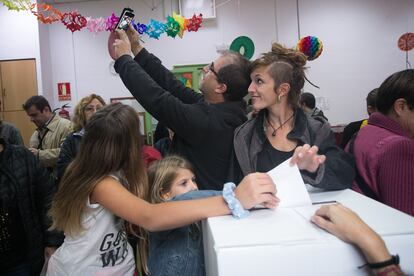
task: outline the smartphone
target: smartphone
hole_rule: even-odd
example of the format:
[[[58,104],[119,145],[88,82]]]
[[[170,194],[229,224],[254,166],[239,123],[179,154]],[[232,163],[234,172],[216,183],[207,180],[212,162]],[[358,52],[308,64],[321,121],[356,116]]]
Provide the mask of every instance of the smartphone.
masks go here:
[[[133,10],[129,8],[124,8],[122,12],[119,20],[115,28],[116,29],[121,29],[126,31],[131,23],[135,15]]]

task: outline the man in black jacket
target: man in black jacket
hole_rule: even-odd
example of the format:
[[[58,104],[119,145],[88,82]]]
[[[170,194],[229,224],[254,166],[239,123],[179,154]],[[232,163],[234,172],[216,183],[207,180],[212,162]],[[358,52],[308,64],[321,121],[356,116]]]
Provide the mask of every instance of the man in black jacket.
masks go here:
[[[44,256],[50,256],[63,241],[63,235],[57,232],[49,232],[50,221],[46,215],[55,191],[55,185],[47,170],[43,167],[32,153],[22,146],[10,145],[0,138],[0,230],[0,275],[39,275],[44,261]]]
[[[198,185],[200,189],[208,189],[221,190],[226,181],[233,144],[233,130],[246,120],[245,103],[243,99],[250,83],[249,70],[249,61],[238,54],[233,52],[225,52],[209,65],[203,69],[203,77],[200,87],[202,94],[197,93],[177,80],[171,72],[163,66],[158,58],[150,53],[140,45],[137,32],[131,27],[128,31],[128,35],[123,31],[118,31],[119,38],[115,41],[114,45],[116,57],[115,69],[119,74],[123,82],[132,94],[148,112],[174,132],[174,136],[171,147],[171,152],[182,155],[190,161],[194,167]],[[131,50],[135,56],[135,60],[130,57]]]

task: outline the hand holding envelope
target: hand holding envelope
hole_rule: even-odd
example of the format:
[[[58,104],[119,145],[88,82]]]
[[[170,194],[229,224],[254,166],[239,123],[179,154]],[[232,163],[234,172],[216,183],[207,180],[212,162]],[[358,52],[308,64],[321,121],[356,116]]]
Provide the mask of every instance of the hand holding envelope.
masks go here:
[[[310,205],[312,204],[307,190],[297,165],[290,165],[291,158],[284,162],[267,173],[271,177],[277,188],[277,196],[280,200],[279,207],[292,207]]]

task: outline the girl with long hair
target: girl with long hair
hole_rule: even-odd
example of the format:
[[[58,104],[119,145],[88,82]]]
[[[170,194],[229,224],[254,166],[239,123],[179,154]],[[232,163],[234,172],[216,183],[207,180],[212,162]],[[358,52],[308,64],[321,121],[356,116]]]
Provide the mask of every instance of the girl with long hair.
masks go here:
[[[142,238],[140,245],[145,242],[145,230],[158,231],[177,228],[213,216],[229,214],[231,210],[222,196],[213,197],[206,199],[152,204],[145,201],[148,195],[147,175],[143,160],[139,158],[142,144],[139,132],[139,119],[134,110],[130,107],[117,103],[108,106],[98,111],[90,120],[86,126],[79,152],[64,174],[50,211],[53,222],[52,229],[64,230],[66,238],[64,244],[50,257],[47,275],[133,275],[135,267],[131,248],[126,239],[125,228]],[[268,175],[258,173],[247,176],[234,190],[233,199],[238,199],[245,210],[261,203],[268,207],[275,207],[278,200],[275,195],[275,186]],[[141,260],[145,260],[145,246],[140,246]],[[135,231],[132,225],[141,226]]]

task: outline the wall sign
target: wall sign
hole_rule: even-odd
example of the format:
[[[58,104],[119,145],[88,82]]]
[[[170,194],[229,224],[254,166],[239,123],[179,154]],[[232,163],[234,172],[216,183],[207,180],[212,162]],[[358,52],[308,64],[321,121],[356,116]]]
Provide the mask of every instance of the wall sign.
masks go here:
[[[58,83],[58,100],[61,101],[67,101],[71,100],[71,96],[70,83],[66,82],[68,83]]]

